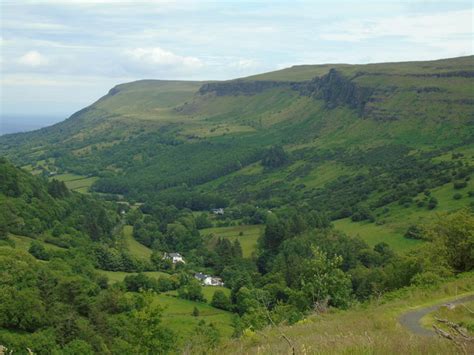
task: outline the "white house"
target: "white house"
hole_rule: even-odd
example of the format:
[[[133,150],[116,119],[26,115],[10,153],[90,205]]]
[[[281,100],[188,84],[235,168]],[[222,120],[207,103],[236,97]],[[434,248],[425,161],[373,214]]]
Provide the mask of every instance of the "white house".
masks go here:
[[[165,253],[163,259],[170,260],[171,260],[173,264],[181,263],[185,263],[185,261],[181,254],[177,253]]]
[[[224,286],[224,284],[221,278],[217,277],[207,276],[204,280],[204,285],[211,286]]]
[[[215,277],[201,273],[197,273],[193,276],[197,279],[204,285],[209,286],[224,286],[224,284],[221,278],[217,277]]]

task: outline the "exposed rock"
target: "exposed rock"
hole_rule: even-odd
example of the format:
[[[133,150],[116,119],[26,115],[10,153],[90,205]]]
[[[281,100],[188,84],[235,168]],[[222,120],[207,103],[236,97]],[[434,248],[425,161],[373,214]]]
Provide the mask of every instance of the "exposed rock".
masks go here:
[[[341,105],[346,105],[353,109],[357,109],[361,113],[362,113],[366,103],[368,102],[373,92],[373,90],[369,88],[360,86],[342,75],[334,69],[331,69],[328,74],[321,77],[317,77],[306,83],[300,86],[299,90],[302,95],[306,95],[318,99],[323,99],[326,103],[327,108],[335,108]]]
[[[320,77],[316,77],[312,80],[300,82],[264,81],[233,81],[209,83],[203,85],[199,90],[199,94],[204,95],[204,94],[213,93],[218,96],[237,95],[254,95],[270,89],[279,88],[286,88],[298,91],[302,95],[324,100],[327,108],[332,109],[342,105],[345,105],[362,113],[366,104],[369,100],[373,90],[365,87],[361,87],[332,68],[327,75]]]

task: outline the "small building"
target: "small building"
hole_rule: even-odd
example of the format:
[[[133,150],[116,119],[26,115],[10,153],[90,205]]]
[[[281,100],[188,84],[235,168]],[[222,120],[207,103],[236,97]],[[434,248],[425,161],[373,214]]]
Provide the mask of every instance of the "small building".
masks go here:
[[[222,208],[215,208],[217,209],[212,209],[212,212],[216,215],[224,215],[224,209]]]
[[[181,263],[185,263],[185,261],[181,254],[177,253],[165,253],[163,259],[167,260],[171,260],[173,264]]]
[[[224,284],[221,278],[217,277],[215,277],[209,276],[205,278],[203,284],[209,286],[224,286]]]
[[[196,273],[194,276],[196,279],[200,281],[203,285],[208,286],[224,286],[224,284],[221,278],[208,275],[201,273]]]

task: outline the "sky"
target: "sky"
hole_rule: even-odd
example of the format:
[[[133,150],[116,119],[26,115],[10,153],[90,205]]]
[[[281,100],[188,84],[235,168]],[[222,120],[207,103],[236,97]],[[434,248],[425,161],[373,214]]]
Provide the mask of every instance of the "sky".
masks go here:
[[[49,0],[40,1],[0,0],[0,113],[2,117],[29,116],[60,120],[95,101],[116,84],[141,79],[176,79],[191,80],[230,79],[283,68],[299,64],[350,63],[366,63],[439,59],[473,54],[473,10],[471,1],[290,1],[242,1],[191,1]]]

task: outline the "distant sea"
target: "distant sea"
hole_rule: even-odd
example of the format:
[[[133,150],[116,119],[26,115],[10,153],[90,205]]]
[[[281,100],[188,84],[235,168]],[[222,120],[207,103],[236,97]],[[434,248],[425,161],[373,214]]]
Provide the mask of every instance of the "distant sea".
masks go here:
[[[0,136],[6,134],[36,130],[45,127],[49,126],[53,124],[61,121],[67,118],[67,115],[61,116],[39,116],[31,115],[1,114],[0,117]]]

